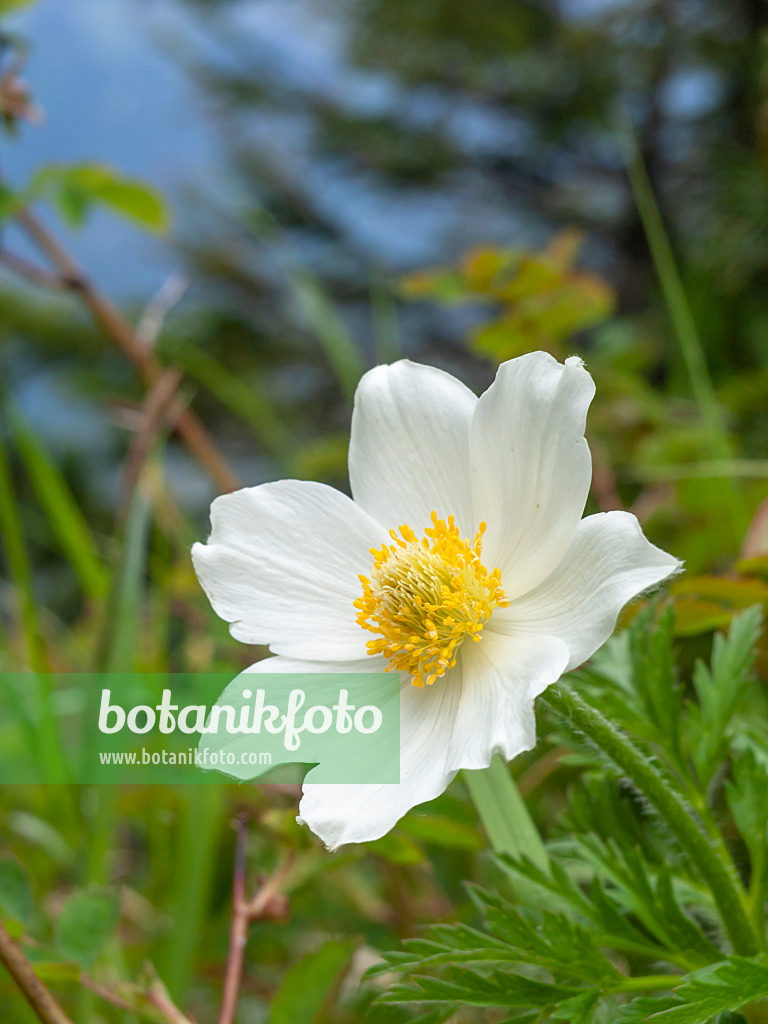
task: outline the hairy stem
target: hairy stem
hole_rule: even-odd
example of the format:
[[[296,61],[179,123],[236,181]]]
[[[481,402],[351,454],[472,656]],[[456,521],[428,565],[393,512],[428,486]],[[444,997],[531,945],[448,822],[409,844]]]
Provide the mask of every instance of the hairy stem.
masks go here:
[[[690,858],[709,887],[734,950],[738,954],[750,956],[758,952],[758,944],[745,907],[745,894],[730,865],[720,859],[707,836],[701,831],[691,811],[679,794],[670,786],[650,760],[623,734],[598,712],[563,684],[555,684],[544,693],[543,700],[582,732],[612,760],[637,787],[655,808]]]

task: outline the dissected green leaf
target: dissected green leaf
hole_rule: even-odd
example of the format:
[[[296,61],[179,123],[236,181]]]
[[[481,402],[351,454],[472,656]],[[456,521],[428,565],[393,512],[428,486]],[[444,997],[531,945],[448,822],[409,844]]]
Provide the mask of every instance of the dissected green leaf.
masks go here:
[[[674,989],[674,997],[670,999],[639,999],[623,1009],[620,1021],[624,1024],[704,1024],[718,1014],[737,1010],[749,1003],[768,998],[768,958],[762,955],[751,959],[735,956],[686,976],[681,984]]]
[[[753,750],[746,750],[732,761],[733,781],[726,781],[725,788],[727,801],[737,827],[750,854],[752,874],[758,873],[765,867],[768,824],[768,769],[764,763],[758,761]]]
[[[727,637],[720,633],[715,635],[710,667],[702,661],[697,662],[693,677],[698,700],[698,719],[693,713],[690,726],[693,738],[693,756],[701,780],[706,783],[721,761],[725,750],[726,736],[732,718],[750,680],[762,623],[762,609],[757,605],[734,616]]]

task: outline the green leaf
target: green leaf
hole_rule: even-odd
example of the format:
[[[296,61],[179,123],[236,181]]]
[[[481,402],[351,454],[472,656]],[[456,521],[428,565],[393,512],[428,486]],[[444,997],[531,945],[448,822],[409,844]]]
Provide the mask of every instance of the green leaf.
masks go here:
[[[462,776],[469,790],[494,850],[498,854],[507,854],[513,857],[527,857],[539,867],[545,868],[549,859],[540,836],[505,762],[499,755],[495,755],[489,767],[481,770],[465,770]]]
[[[95,163],[50,164],[36,174],[27,193],[27,198],[46,197],[56,206],[63,219],[75,227],[82,226],[95,204],[102,204],[152,230],[161,231],[168,227],[169,215],[165,202],[156,190],[141,180],[124,175],[107,165]]]
[[[376,1000],[383,1003],[401,1003],[417,1005],[424,1003],[449,1003],[486,1007],[512,1008],[520,1005],[543,1008],[554,1007],[563,1000],[579,994],[579,990],[536,980],[525,976],[507,971],[497,970],[482,974],[469,968],[455,967],[449,971],[447,978],[413,977],[412,984],[395,986]]]
[[[346,967],[355,948],[355,942],[333,940],[326,943],[316,951],[306,956],[287,971],[282,984],[273,1001],[269,1024],[312,1024],[326,1004]]]
[[[327,359],[345,393],[351,398],[364,369],[362,359],[355,343],[334,304],[315,278],[306,271],[293,273],[290,281],[294,296],[309,326],[313,330],[325,353]]]
[[[483,847],[483,838],[475,828],[442,815],[424,814],[413,812],[405,817],[400,823],[399,828],[413,837],[433,845],[464,850],[477,850]]]
[[[89,967],[96,961],[117,923],[120,909],[120,900],[117,894],[108,890],[94,888],[76,891],[65,903],[56,923],[56,945],[62,955],[84,967]]]
[[[17,450],[24,463],[34,488],[65,554],[79,576],[86,594],[92,599],[99,599],[105,595],[108,583],[107,572],[99,557],[89,526],[59,469],[48,455],[19,410],[11,405],[9,412],[9,421]]]
[[[551,1020],[564,1021],[568,1024],[592,1024],[594,1019],[593,1013],[599,1000],[599,992],[591,990],[576,996],[572,997],[559,1003],[551,1015]]]
[[[422,864],[427,858],[422,848],[412,839],[398,830],[386,834],[379,839],[366,844],[368,850],[384,858],[392,863],[404,866],[409,865]]]
[[[168,226],[169,219],[166,205],[157,191],[137,179],[115,177],[111,180],[104,181],[93,193],[100,202],[152,229],[160,231],[165,230]]]
[[[674,991],[674,998],[665,1000],[639,999],[625,1007],[620,1018],[621,1024],[639,1024],[646,1021],[650,1024],[705,1024],[717,1014],[734,1011],[751,1002],[768,998],[768,957],[761,955],[754,958],[733,957],[688,975]]]
[[[694,735],[694,758],[701,781],[707,781],[719,765],[725,752],[727,729],[750,680],[762,624],[762,608],[758,604],[734,616],[727,638],[721,632],[715,635],[710,668],[698,660],[694,671],[693,680],[699,701],[699,720],[692,719],[692,731]]]
[[[16,861],[3,858],[0,862],[0,908],[7,914],[24,924],[28,924],[32,915],[33,907],[32,889],[28,873],[25,868]]]
[[[766,855],[768,844],[768,822],[766,818],[766,795],[768,791],[768,770],[763,762],[758,761],[753,750],[747,749],[732,761],[733,781],[726,781],[725,786],[726,799],[740,834],[749,852],[753,879],[760,876],[766,867]]]

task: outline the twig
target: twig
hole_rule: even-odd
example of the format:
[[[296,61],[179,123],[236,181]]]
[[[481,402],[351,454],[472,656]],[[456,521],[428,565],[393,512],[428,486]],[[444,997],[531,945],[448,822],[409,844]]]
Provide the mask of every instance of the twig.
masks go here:
[[[175,367],[167,367],[161,374],[148,392],[141,411],[141,417],[125,461],[125,468],[120,500],[118,518],[124,518],[131,503],[131,499],[156,438],[166,422],[171,422],[171,410],[176,404],[176,396],[182,377],[182,371]]]
[[[22,209],[16,215],[16,221],[60,274],[60,283],[81,298],[102,330],[118,345],[135,366],[147,384],[152,385],[163,371],[153,352],[144,345],[134,329],[113,304],[96,289],[68,253],[29,209]],[[223,491],[235,490],[240,486],[240,482],[194,413],[179,402],[173,413],[178,431],[187,447]],[[51,284],[42,279],[36,274],[38,283]],[[31,280],[28,266],[25,275]]]
[[[245,910],[250,921],[254,921],[267,917],[271,918],[279,914],[283,909],[280,903],[280,898],[283,894],[283,887],[294,863],[295,855],[290,851],[272,876],[266,879],[252,899],[246,906]]]
[[[232,913],[226,969],[218,1024],[234,1024],[235,1015],[241,980],[249,923],[249,916],[244,910],[246,903],[246,866],[247,856],[248,818],[240,817],[235,822],[236,838],[232,896]]]
[[[151,986],[147,994],[147,998],[151,1005],[161,1013],[170,1024],[191,1024],[190,1019],[183,1014],[175,1005],[170,998],[167,991],[162,983],[157,978]]]
[[[19,945],[9,934],[0,921],[0,959],[34,1011],[44,1024],[72,1024],[71,1020],[35,972]]]
[[[235,860],[233,877],[232,910],[229,944],[221,1006],[217,1024],[234,1024],[242,976],[245,950],[250,923],[257,920],[275,916],[276,902],[282,894],[282,890],[293,863],[294,855],[289,853],[273,875],[265,880],[253,897],[248,901],[246,894],[246,865],[248,826],[248,817],[242,816],[235,821],[236,837]]]
[[[121,1009],[135,1013],[135,1007],[131,1004],[106,987],[101,985],[93,980],[89,975],[83,974],[80,977],[80,984],[85,988],[91,991],[105,1001]]]
[[[65,289],[65,282],[58,276],[17,255],[6,250],[0,248],[0,265],[33,284],[53,290]]]
[[[171,275],[147,305],[139,321],[136,331],[137,336],[146,349],[153,349],[160,334],[166,317],[170,311],[181,299],[189,287],[189,279],[183,274],[176,272]]]

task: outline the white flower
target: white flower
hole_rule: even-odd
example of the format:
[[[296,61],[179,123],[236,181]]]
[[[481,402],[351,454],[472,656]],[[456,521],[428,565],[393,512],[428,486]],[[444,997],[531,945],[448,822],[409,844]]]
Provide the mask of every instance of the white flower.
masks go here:
[[[646,540],[634,515],[616,511],[581,518],[591,481],[591,460],[583,429],[595,385],[578,357],[562,363],[540,351],[503,363],[492,386],[479,399],[449,373],[407,361],[374,368],[361,379],[355,398],[349,458],[352,498],[323,484],[288,480],[245,489],[215,499],[211,511],[212,531],[208,543],[193,546],[194,566],[212,604],[238,641],[268,645],[277,656],[257,663],[254,672],[401,670],[401,782],[397,785],[305,785],[299,817],[330,847],[382,837],[409,808],[439,796],[460,769],[486,768],[496,751],[508,760],[535,744],[534,698],[567,671],[581,664],[610,636],[624,603],[676,572],[679,562]]]

